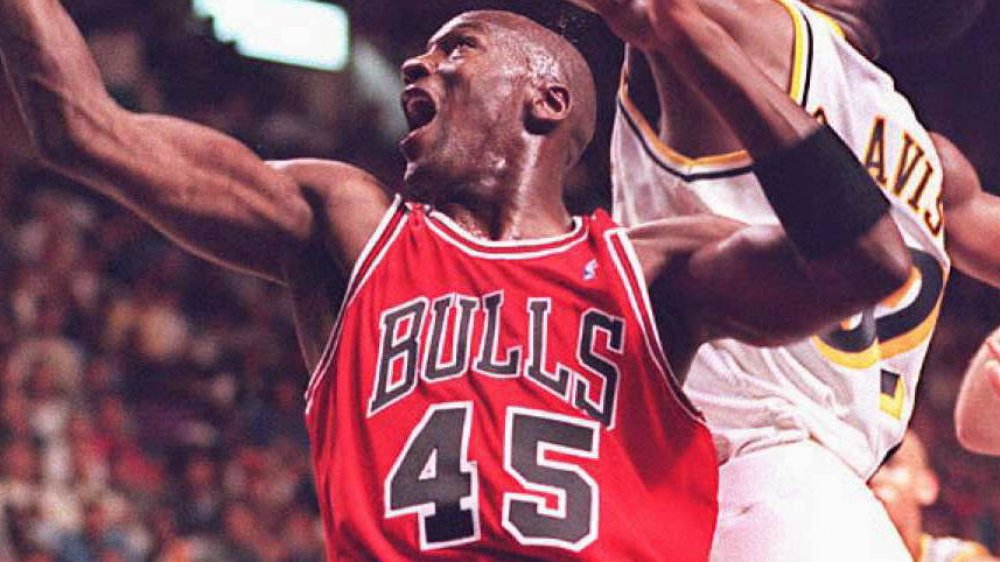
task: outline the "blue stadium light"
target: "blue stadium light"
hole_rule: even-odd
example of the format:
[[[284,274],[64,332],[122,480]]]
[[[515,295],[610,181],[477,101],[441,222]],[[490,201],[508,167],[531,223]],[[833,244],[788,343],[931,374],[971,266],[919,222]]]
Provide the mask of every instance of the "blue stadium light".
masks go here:
[[[350,58],[349,19],[346,11],[337,5],[309,0],[193,0],[195,15],[213,19],[215,36],[221,41],[233,43],[240,54],[252,58],[321,70],[336,71],[344,69]]]

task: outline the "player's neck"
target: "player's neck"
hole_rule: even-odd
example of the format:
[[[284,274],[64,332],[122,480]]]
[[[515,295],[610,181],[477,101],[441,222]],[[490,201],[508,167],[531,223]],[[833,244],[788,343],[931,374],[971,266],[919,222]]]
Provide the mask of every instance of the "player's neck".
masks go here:
[[[547,204],[533,196],[514,197],[501,204],[496,204],[485,207],[456,203],[448,203],[437,207],[468,233],[474,237],[492,241],[505,241],[528,240],[554,237],[565,233],[572,227],[572,219],[560,200],[557,205]]]
[[[472,235],[487,240],[498,241],[546,238],[563,234],[571,227],[571,218],[562,201],[562,194],[565,171],[561,153],[548,150],[539,144],[515,157],[507,159],[507,164],[474,180],[472,185],[466,185],[451,191],[458,196],[455,200],[438,202],[435,206]]]

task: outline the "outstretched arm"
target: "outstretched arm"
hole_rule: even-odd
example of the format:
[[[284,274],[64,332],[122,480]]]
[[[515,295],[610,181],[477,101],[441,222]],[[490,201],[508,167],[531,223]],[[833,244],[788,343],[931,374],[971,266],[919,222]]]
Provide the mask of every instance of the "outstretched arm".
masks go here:
[[[648,15],[650,30],[639,39],[649,56],[663,59],[710,98],[756,161],[755,171],[784,228],[750,227],[703,217],[696,219],[714,224],[702,240],[689,240],[689,247],[679,252],[668,251],[658,259],[650,251],[656,228],[669,239],[671,226],[654,225],[635,231],[638,249],[651,280],[665,275],[673,292],[664,291],[663,298],[682,311],[703,338],[734,336],[759,344],[774,344],[813,333],[881,300],[905,282],[911,269],[908,254],[888,211],[887,202],[848,148],[831,132],[823,128],[762,74],[724,29],[702,13],[695,2],[684,0],[650,0]],[[626,2],[595,0],[602,12],[625,9]]]
[[[0,0],[0,53],[25,122],[45,163],[123,204],[177,242],[203,257],[277,281],[287,282],[288,260],[300,255],[310,242],[328,228],[317,219],[320,210],[327,214],[339,206],[337,198],[377,199],[381,196],[375,181],[354,181],[356,188],[351,194],[332,193],[320,185],[304,185],[287,172],[268,165],[240,143],[219,132],[186,121],[165,116],[130,113],[116,104],[106,92],[96,65],[78,29],[57,0]],[[348,263],[360,248],[350,234],[371,222],[360,216],[358,228],[351,227],[356,215],[344,213],[345,222],[333,236],[333,245],[338,259]],[[342,165],[326,181],[326,186],[360,175]]]
[[[944,199],[946,240],[948,252],[958,268],[984,282],[1000,288],[1000,257],[996,250],[1000,245],[1000,198],[983,190],[977,172],[961,151],[944,136],[932,132],[932,139],[941,160],[944,171]]]
[[[956,405],[955,418],[957,436],[962,445],[972,451],[984,454],[1000,455],[1000,328],[986,339],[970,363],[966,371]]]

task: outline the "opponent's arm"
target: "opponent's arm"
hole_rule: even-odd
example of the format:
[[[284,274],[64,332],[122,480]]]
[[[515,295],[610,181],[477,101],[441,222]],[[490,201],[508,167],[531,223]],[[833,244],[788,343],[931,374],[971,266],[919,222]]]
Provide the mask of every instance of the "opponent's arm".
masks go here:
[[[1000,197],[983,191],[978,174],[972,165],[959,149],[945,137],[931,132],[932,139],[941,160],[944,172],[943,197],[947,249],[956,267],[984,282],[1000,288],[1000,255],[996,252],[1000,244]]]
[[[78,29],[57,0],[0,0],[0,53],[25,122],[45,163],[123,204],[177,242],[203,257],[278,281],[287,281],[287,260],[299,255],[328,226],[317,221],[317,212],[345,208],[334,243],[346,263],[361,249],[352,233],[372,222],[346,210],[353,205],[337,199],[383,199],[375,183],[353,180],[359,173],[341,165],[322,184],[304,185],[289,173],[267,165],[242,144],[219,132],[172,117],[131,113],[118,106],[106,92],[96,65]],[[342,179],[356,185],[352,192],[325,189]]]
[[[649,21],[656,38],[643,46],[651,56],[662,58],[712,100],[756,161],[755,171],[785,230],[758,227],[742,228],[723,238],[705,245],[666,267],[674,287],[682,287],[688,312],[705,330],[706,337],[733,335],[758,343],[776,343],[816,331],[878,301],[904,283],[911,271],[908,253],[888,212],[888,203],[850,151],[836,135],[821,126],[760,72],[726,31],[701,12],[694,0],[650,0]]]
[[[1000,328],[986,339],[970,363],[965,373],[955,408],[955,425],[958,439],[963,446],[972,451],[984,454],[1000,455]]]
[[[911,264],[897,230],[884,211],[870,210],[866,220],[872,225],[865,229],[853,207],[828,205],[825,218],[810,212],[814,224],[830,232],[801,230],[793,236],[778,226],[752,226],[709,214],[663,220],[633,228],[630,233],[656,304],[685,320],[692,346],[717,337],[733,337],[758,345],[776,345],[816,333],[881,300],[906,282]],[[818,183],[825,183],[824,176],[835,174],[845,195],[877,190],[846,146],[839,154],[816,155],[799,178],[815,173]],[[793,162],[797,146],[773,157],[779,162],[787,157]],[[840,221],[855,225],[848,230],[839,229]]]

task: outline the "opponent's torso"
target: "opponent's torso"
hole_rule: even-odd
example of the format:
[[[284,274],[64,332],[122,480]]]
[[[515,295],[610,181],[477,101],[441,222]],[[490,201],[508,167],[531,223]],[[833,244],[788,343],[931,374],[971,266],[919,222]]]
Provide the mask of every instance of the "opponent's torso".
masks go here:
[[[703,347],[692,366],[685,389],[710,422],[721,459],[770,446],[811,438],[829,447],[861,476],[866,478],[901,437],[912,410],[919,373],[933,329],[949,264],[944,248],[941,197],[942,169],[930,138],[906,100],[895,91],[892,79],[849,45],[827,18],[793,0],[781,0],[795,26],[794,64],[789,94],[819,119],[829,124],[852,148],[892,203],[892,213],[914,258],[915,270],[907,287],[871,311],[844,322],[842,330],[779,348],[761,349],[724,339]],[[685,158],[660,142],[654,130],[629,100],[626,82],[622,90],[612,149],[615,218],[626,226],[666,216],[711,212],[754,224],[777,224],[777,220],[751,170],[752,162],[744,152],[698,159]]]
[[[317,487],[331,559],[391,559],[706,560],[715,521],[716,463],[707,429],[678,398],[654,331],[643,284],[626,236],[603,215],[580,219],[572,233],[554,239],[515,244],[474,241],[439,212],[396,202],[354,271],[336,328],[307,393],[307,425],[311,436]]]

